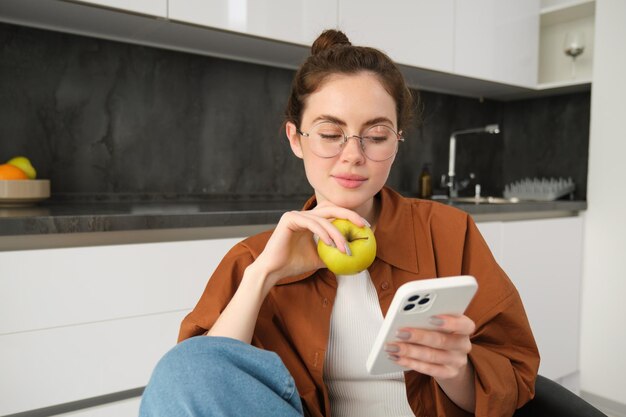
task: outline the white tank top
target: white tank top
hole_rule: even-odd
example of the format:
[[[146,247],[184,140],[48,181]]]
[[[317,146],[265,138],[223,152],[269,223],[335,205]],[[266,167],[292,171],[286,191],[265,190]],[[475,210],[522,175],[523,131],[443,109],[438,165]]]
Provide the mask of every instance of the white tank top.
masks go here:
[[[332,417],[415,417],[408,403],[403,372],[373,376],[368,374],[365,366],[367,357],[379,329],[382,325],[383,318],[376,290],[371,280],[369,272],[367,270],[355,275],[337,275],[338,287],[331,317],[329,342],[324,365],[324,380],[329,392]]]

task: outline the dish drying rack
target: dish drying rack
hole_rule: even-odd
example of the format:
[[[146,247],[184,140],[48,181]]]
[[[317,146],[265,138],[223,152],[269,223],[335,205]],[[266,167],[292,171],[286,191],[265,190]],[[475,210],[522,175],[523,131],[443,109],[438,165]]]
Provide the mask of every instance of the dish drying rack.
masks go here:
[[[572,194],[575,189],[575,185],[572,178],[565,179],[563,178],[532,178],[534,179],[526,178],[506,185],[503,195],[507,199],[516,198],[521,200],[554,201],[568,194]]]

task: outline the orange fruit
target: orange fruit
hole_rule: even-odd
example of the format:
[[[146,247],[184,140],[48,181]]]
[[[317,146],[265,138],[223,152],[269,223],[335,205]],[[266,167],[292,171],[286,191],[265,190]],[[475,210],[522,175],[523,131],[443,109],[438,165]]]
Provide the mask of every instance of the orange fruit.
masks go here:
[[[0,180],[18,180],[29,179],[26,173],[20,169],[12,165],[8,164],[2,164],[0,167]]]

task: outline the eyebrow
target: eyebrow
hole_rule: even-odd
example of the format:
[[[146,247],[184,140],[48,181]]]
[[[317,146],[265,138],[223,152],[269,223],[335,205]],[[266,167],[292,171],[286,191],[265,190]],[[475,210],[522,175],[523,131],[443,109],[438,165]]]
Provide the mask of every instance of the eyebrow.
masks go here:
[[[338,118],[331,115],[320,115],[312,121],[312,125],[319,121],[330,121],[335,123],[343,127],[347,126],[346,122]],[[393,122],[389,119],[385,117],[376,117],[365,122],[362,126],[369,126],[386,122],[393,126]]]

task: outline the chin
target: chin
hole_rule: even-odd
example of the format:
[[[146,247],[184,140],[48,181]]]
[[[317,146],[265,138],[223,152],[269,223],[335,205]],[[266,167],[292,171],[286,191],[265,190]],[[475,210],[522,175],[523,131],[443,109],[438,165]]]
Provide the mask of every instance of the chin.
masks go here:
[[[375,190],[365,189],[351,190],[341,190],[333,191],[325,195],[330,202],[337,206],[355,211],[366,203],[377,194],[380,189]]]

